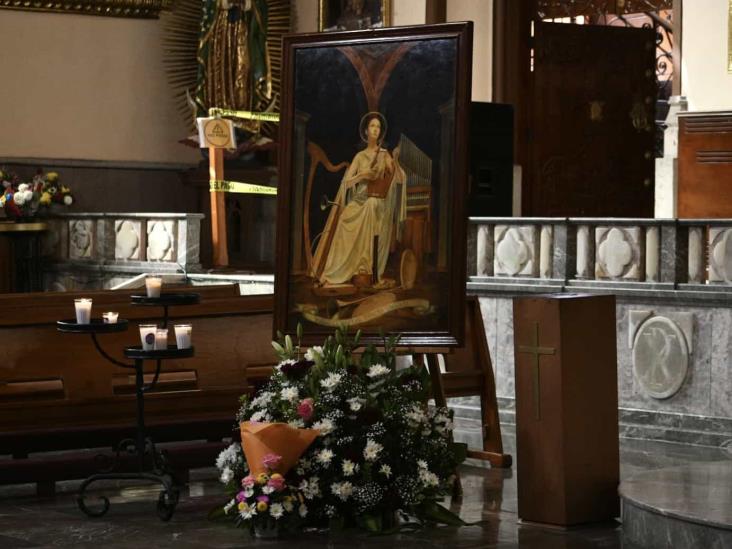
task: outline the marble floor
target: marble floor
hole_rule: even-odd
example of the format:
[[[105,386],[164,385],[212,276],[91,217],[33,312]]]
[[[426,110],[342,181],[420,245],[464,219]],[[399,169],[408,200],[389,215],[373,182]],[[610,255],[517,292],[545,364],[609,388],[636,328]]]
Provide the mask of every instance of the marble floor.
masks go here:
[[[4,549],[51,547],[211,547],[293,547],[337,547],[462,548],[582,549],[586,548],[641,549],[623,539],[622,527],[616,523],[562,532],[517,524],[516,478],[513,470],[491,469],[472,461],[462,467],[464,494],[462,502],[445,502],[466,521],[480,523],[460,528],[441,527],[388,536],[369,536],[361,533],[337,534],[308,533],[293,540],[269,541],[251,539],[246,532],[210,522],[206,514],[224,499],[213,469],[192,471],[190,486],[185,488],[173,519],[167,523],[159,522],[155,512],[158,487],[112,485],[105,493],[111,496],[112,506],[108,514],[100,519],[88,519],[75,506],[74,491],[79,482],[60,482],[54,498],[38,498],[32,485],[0,486],[0,547]],[[729,460],[732,456],[724,450],[645,441],[621,440],[621,477],[625,479],[637,473],[694,463]],[[508,451],[512,451],[512,436],[504,436]]]

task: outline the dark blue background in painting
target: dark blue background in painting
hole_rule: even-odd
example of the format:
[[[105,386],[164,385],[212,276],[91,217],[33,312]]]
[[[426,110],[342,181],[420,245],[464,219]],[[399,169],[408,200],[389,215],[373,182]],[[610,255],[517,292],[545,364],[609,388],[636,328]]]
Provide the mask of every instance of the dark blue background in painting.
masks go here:
[[[402,58],[393,71],[382,93],[378,109],[387,118],[388,126],[385,147],[391,150],[396,146],[402,132],[433,160],[433,220],[437,220],[437,205],[442,198],[438,196],[439,182],[439,158],[442,135],[439,108],[454,99],[455,81],[456,39],[427,39],[418,41]],[[314,48],[301,48],[296,51],[295,66],[295,107],[297,111],[311,115],[307,125],[307,139],[321,146],[332,163],[350,162],[358,150],[365,147],[359,135],[359,123],[368,108],[362,85],[353,65],[335,46]],[[322,231],[327,215],[318,208],[321,197],[326,193],[331,200],[335,197],[343,171],[333,175],[320,167],[314,181],[310,209],[312,238]],[[305,180],[301,186],[298,181],[296,192],[304,192]],[[310,165],[306,159],[306,175]],[[374,48],[370,46],[353,46]]]

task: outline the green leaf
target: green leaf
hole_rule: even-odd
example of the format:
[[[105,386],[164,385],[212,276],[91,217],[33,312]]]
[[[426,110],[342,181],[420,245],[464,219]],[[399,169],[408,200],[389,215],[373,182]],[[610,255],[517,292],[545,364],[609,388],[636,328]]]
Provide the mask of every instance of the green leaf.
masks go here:
[[[298,340],[302,339],[303,333],[303,327],[301,323],[298,323],[297,328],[297,334]]]
[[[462,526],[466,524],[459,516],[433,501],[428,501],[421,504],[416,510],[417,515],[420,519],[452,526]]]
[[[285,352],[284,348],[277,342],[273,341],[271,342],[272,346],[278,354],[278,355],[282,356],[286,353]]]
[[[366,514],[362,514],[357,517],[357,522],[360,527],[370,532],[375,533],[381,533],[383,528],[382,519],[381,515]]]

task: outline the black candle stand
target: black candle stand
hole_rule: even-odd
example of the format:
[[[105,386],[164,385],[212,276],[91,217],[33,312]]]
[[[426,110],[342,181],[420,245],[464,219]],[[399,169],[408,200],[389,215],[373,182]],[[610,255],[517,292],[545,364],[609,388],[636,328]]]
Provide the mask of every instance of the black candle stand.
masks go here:
[[[179,498],[179,491],[164,452],[157,449],[152,439],[146,436],[144,416],[144,395],[155,387],[159,378],[163,360],[189,358],[194,356],[194,348],[179,349],[173,344],[162,350],[143,350],[141,346],[131,346],[124,349],[124,356],[135,361],[131,364],[120,361],[110,356],[99,344],[97,334],[115,333],[128,330],[129,322],[124,319],[118,319],[117,323],[106,323],[94,318],[89,324],[77,324],[74,319],[57,321],[58,332],[90,334],[97,350],[105,359],[119,367],[135,370],[135,378],[137,411],[136,416],[137,422],[135,439],[126,439],[119,442],[116,447],[116,457],[111,467],[84,480],[80,486],[77,501],[79,507],[88,517],[100,517],[106,514],[110,506],[109,499],[101,495],[102,508],[97,510],[89,508],[84,501],[86,489],[94,482],[102,480],[129,480],[139,479],[160,483],[164,487],[157,501],[157,511],[161,520],[166,521],[172,517]],[[170,306],[193,305],[199,303],[199,295],[191,293],[166,293],[154,298],[141,295],[131,297],[133,305],[156,306],[164,308],[164,314],[159,326],[167,329],[169,321],[168,309]],[[123,453],[137,455],[138,471],[129,473],[116,470],[121,466]],[[156,361],[156,368],[152,381],[146,386],[144,382],[144,363],[147,359]]]

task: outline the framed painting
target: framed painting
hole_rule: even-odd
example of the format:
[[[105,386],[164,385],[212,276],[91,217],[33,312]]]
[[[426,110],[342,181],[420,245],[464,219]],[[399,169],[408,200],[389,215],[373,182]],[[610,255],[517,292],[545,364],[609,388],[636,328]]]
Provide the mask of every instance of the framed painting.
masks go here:
[[[401,345],[416,347],[460,346],[463,336],[466,272],[466,220],[464,199],[467,194],[468,117],[470,102],[472,23],[452,23],[432,26],[387,28],[380,30],[285,36],[283,43],[283,104],[281,109],[274,329],[292,334],[302,322],[307,343],[318,343],[336,327],[346,326],[352,333],[361,328],[364,342],[381,342],[380,333],[402,335]]]
[[[74,0],[59,0],[55,1],[41,0],[0,0],[0,8],[23,10],[91,15],[118,17],[141,18],[157,18],[162,10],[170,9],[174,0],[86,0],[82,1]]]
[[[322,32],[327,31],[363,30],[389,27],[391,20],[391,0],[319,0],[319,26],[318,30]]]

